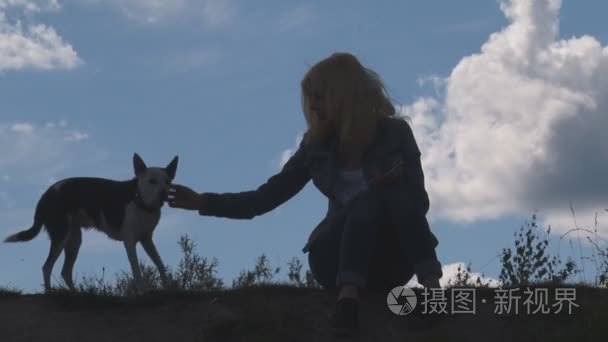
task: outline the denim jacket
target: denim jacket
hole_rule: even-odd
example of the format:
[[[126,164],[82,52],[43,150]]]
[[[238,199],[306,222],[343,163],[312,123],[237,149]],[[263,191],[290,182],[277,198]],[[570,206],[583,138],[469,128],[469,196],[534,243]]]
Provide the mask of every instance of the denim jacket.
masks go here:
[[[307,252],[317,236],[329,225],[330,219],[340,207],[333,194],[333,188],[336,183],[338,172],[336,153],[337,142],[335,138],[320,144],[306,144],[303,140],[296,151],[279,172],[271,177],[255,190],[230,193],[203,193],[207,204],[204,210],[198,211],[201,215],[241,219],[250,219],[271,211],[297,194],[311,179],[318,190],[328,198],[328,209],[325,217],[312,232],[303,251]],[[365,178],[368,182],[373,176],[387,172],[396,160],[400,159],[404,161],[404,170],[396,192],[401,197],[395,200],[405,201],[409,208],[418,214],[425,216],[429,209],[429,198],[424,186],[424,177],[420,160],[421,153],[417,145],[411,128],[404,120],[397,118],[385,118],[378,123],[375,139],[363,155],[362,170]],[[433,241],[434,247],[439,243],[429,229],[429,236]]]

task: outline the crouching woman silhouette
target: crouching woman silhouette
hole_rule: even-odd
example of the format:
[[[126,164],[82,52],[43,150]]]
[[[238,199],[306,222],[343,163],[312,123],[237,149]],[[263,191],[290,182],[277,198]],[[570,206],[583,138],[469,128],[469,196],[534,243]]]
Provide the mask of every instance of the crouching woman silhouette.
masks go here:
[[[398,117],[379,76],[373,71],[361,65],[354,55],[346,53],[335,53],[310,68],[301,82],[302,107],[308,128],[297,150],[280,171],[255,190],[232,193],[198,193],[182,185],[173,185],[169,192],[168,202],[171,207],[196,210],[202,215],[240,219],[250,219],[271,211],[294,196],[312,179],[314,184],[328,199],[328,210],[325,217],[312,232],[302,251],[308,252],[309,267],[316,280],[326,289],[337,292],[337,302],[331,325],[335,333],[350,334],[358,330],[358,299],[361,291],[381,291],[386,294],[392,288],[407,283],[415,273],[424,287],[437,288],[443,273],[435,252],[438,242],[430,229],[426,216],[430,206],[420,159],[421,154],[409,124]]]

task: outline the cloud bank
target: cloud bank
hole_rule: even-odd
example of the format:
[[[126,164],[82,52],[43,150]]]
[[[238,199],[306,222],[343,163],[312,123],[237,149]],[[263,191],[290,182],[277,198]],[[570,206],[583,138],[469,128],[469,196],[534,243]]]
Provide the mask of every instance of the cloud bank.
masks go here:
[[[577,216],[589,217],[608,204],[608,183],[603,175],[608,174],[608,145],[603,140],[604,131],[608,129],[608,49],[592,36],[559,38],[559,18],[560,0],[502,0],[499,7],[510,22],[506,27],[490,35],[478,53],[461,58],[447,78],[433,78],[440,88],[439,95],[421,97],[403,108],[403,113],[411,116],[415,135],[421,149],[427,189],[431,198],[431,216],[461,223],[467,223],[483,219],[497,219],[510,214],[527,215],[538,209],[543,221],[562,232],[574,226],[569,206],[571,201],[577,209]]]
[[[59,10],[60,6],[57,0],[0,0],[0,72],[30,69],[46,70],[65,69],[72,69],[83,63],[72,46],[63,40],[57,33],[54,28],[43,24],[30,22],[33,15],[37,13],[55,11]]]

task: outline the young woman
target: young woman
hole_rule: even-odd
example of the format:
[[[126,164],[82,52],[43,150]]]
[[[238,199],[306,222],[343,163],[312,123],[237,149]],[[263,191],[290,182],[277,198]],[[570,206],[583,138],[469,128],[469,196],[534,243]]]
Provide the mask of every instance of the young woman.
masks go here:
[[[426,218],[429,206],[420,159],[421,155],[410,127],[406,121],[396,117],[396,112],[378,75],[373,71],[361,65],[355,56],[347,53],[335,53],[311,67],[301,82],[301,102],[308,128],[297,150],[280,171],[255,190],[233,193],[198,193],[182,185],[174,185],[170,190],[168,201],[171,207],[196,210],[202,215],[231,218],[249,219],[272,210],[293,197],[311,180],[320,191],[328,197],[328,210],[326,216],[313,231],[303,251],[308,252],[309,266],[316,280],[325,288],[338,292],[336,310],[331,323],[335,333],[349,333],[358,330],[358,298],[361,290],[380,291],[386,293],[396,286],[404,285],[415,273],[423,286],[437,288],[443,273],[435,252],[438,241],[431,231]]]

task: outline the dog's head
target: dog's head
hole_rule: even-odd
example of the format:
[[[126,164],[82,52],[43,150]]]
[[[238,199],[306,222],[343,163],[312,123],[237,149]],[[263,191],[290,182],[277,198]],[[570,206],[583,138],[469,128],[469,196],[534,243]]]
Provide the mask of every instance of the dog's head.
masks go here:
[[[135,175],[137,179],[137,188],[139,196],[144,205],[151,208],[160,208],[163,206],[168,194],[168,190],[169,186],[175,177],[178,163],[178,158],[176,155],[173,159],[166,167],[147,167],[145,163],[139,155],[136,152],[133,157],[133,163]]]

